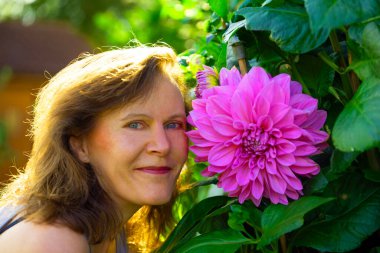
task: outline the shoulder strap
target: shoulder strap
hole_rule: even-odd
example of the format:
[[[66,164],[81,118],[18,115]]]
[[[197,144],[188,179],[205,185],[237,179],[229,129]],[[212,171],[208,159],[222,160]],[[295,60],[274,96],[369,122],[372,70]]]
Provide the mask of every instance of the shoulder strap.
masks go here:
[[[0,235],[7,230],[17,224],[24,220],[24,218],[22,217],[19,218],[11,222],[4,225],[4,226],[0,228]]]

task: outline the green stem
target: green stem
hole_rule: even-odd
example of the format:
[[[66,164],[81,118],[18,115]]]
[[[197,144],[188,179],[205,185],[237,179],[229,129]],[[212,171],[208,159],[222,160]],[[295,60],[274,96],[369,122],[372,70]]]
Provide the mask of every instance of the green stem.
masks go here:
[[[293,61],[290,61],[292,69],[293,72],[297,80],[302,84],[303,92],[309,95],[311,95],[311,93],[309,89],[305,83],[302,77],[298,71],[298,70]]]
[[[332,45],[333,50],[338,54],[339,58],[339,65],[340,69],[346,69],[347,66],[343,55],[342,52],[338,38],[335,31],[332,31],[330,34],[329,38]],[[348,73],[342,73],[344,74],[340,74],[343,86],[343,89],[349,99],[350,98],[352,97],[352,92],[351,85]]]
[[[359,23],[361,24],[365,24],[379,20],[380,20],[380,16],[377,16],[370,18]]]
[[[320,52],[319,51],[318,55],[322,61],[323,61],[329,66],[333,69],[340,74],[344,74],[344,70],[340,69],[340,67],[336,65],[334,61],[325,53],[327,52],[322,52],[324,51]]]

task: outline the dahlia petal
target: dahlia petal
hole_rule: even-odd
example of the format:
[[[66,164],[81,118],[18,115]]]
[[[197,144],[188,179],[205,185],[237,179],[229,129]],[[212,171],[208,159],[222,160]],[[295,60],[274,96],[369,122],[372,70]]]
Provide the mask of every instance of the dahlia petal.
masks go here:
[[[193,142],[196,146],[203,147],[210,147],[216,144],[215,142],[212,142],[205,139],[201,136],[198,130],[193,130],[186,132],[186,134],[192,143]]]
[[[292,153],[296,150],[296,146],[295,144],[291,142],[286,139],[277,139],[276,144],[277,149],[279,155],[280,154],[285,154]]]
[[[219,143],[211,148],[208,158],[209,158],[209,163],[216,166],[225,166],[230,165],[234,157],[235,152],[236,150],[236,146],[232,145],[228,147],[226,147],[223,143]]]
[[[301,129],[294,125],[290,125],[290,126],[283,127],[281,130],[283,138],[290,139],[295,139],[299,138],[302,134],[302,133]]]
[[[251,169],[250,171],[249,167],[239,167],[241,168],[237,168],[236,173],[236,178],[238,185],[242,186],[247,185],[250,180]]]
[[[293,125],[294,121],[294,116],[292,112],[292,110],[288,110],[284,112],[283,111],[283,115],[278,115],[282,118],[277,119],[275,126],[276,128],[280,129],[287,126],[292,125]]]
[[[306,94],[297,94],[293,96],[292,96],[290,100],[290,105],[294,108],[302,110],[308,113],[310,113],[316,110],[317,108],[318,100]]]
[[[297,191],[287,190],[286,193],[286,195],[290,198],[294,200],[297,200],[299,197],[299,193]]]
[[[226,167],[221,166],[209,165],[207,169],[208,169],[208,171],[217,173],[219,174],[225,172],[226,168]]]
[[[271,79],[271,83],[275,86],[280,86],[283,92],[282,93],[283,97],[280,99],[286,104],[288,104],[290,100],[290,83],[291,79],[290,75],[283,73],[276,76]],[[276,101],[278,100],[274,100],[272,101]]]
[[[294,155],[297,156],[307,156],[316,154],[318,151],[318,150],[315,146],[309,145],[305,143],[306,144],[297,146],[296,150],[294,151]]]
[[[218,142],[225,141],[229,139],[229,137],[228,136],[224,136],[215,131],[215,130],[212,126],[211,121],[208,117],[204,117],[200,119],[199,118],[196,122],[195,120],[195,124],[198,128],[200,135],[204,138],[209,141]]]
[[[238,86],[241,80],[241,75],[239,71],[236,67],[234,67],[230,70],[223,68],[221,69],[219,75],[220,81],[220,85],[223,86],[228,86],[226,85],[234,86]]]
[[[236,179],[233,177],[228,177],[221,180],[220,179],[218,186],[219,186],[225,190],[223,191],[230,192],[235,190],[239,187],[238,186],[236,182]]]
[[[210,172],[210,171],[206,169],[202,171],[201,174],[202,176],[207,177],[212,177],[217,174],[213,172]]]
[[[231,114],[233,118],[247,122],[252,122],[253,120],[252,107],[253,106],[252,99],[247,93],[247,92],[242,89],[236,91],[233,95],[231,99]]]
[[[261,116],[258,118],[257,125],[265,131],[267,132],[271,130],[273,126],[273,122],[271,118],[272,117],[266,116]]]
[[[293,96],[293,95],[302,93],[302,86],[299,82],[295,81],[291,81],[290,84],[290,95]]]
[[[248,186],[244,187],[243,188],[243,189],[239,195],[238,200],[241,205],[249,196],[250,192],[250,187],[246,187]]]
[[[291,107],[285,104],[277,103],[273,104],[272,103],[270,110],[268,114],[270,115],[274,123],[275,124],[281,120],[290,112],[291,108]]]
[[[262,197],[263,191],[264,193],[264,188],[263,183],[259,180],[257,179],[252,182],[251,190],[252,196],[256,199],[261,199]]]
[[[276,103],[274,102],[281,103],[285,103],[285,95],[283,89],[279,86],[274,84],[270,82],[265,86],[264,86],[262,90],[259,94],[260,95],[265,97],[269,103]]]
[[[297,190],[302,190],[303,188],[301,181],[297,178],[289,167],[285,166],[281,166],[279,169],[279,171],[282,177],[287,183],[290,186],[294,189]]]
[[[272,190],[280,194],[284,194],[286,189],[287,185],[283,178],[277,174],[274,175],[268,174],[268,179]]]
[[[226,96],[220,95],[218,96],[213,96],[209,98],[207,103],[205,107],[208,114],[211,115],[220,115],[218,114],[225,115],[230,115],[230,96]]]
[[[280,196],[277,192],[271,191],[269,195],[269,197],[272,203],[274,204],[278,204],[280,200]]]
[[[216,116],[211,118],[211,122],[215,130],[219,133],[225,136],[234,136],[239,132],[233,126],[233,121],[231,117],[224,115],[216,115]]]
[[[297,174],[306,176],[315,175],[319,173],[320,169],[318,165],[310,166],[304,166],[292,165],[290,167],[293,172]]]
[[[267,159],[266,162],[266,169],[269,174],[276,174],[278,173],[277,168],[277,163],[272,159]]]
[[[264,96],[258,95],[256,98],[255,102],[253,107],[256,113],[256,115],[257,117],[264,116],[268,115],[270,108],[270,104]]]
[[[300,127],[307,128],[318,130],[322,128],[326,120],[327,116],[327,112],[322,110],[318,110],[313,112],[312,112],[308,118]]]
[[[195,154],[200,157],[207,157],[211,148],[212,147],[202,147],[196,146],[192,146],[188,148],[190,149],[189,150],[191,151]]]
[[[326,132],[318,130],[308,130],[309,133],[312,137],[314,141],[314,145],[315,144],[326,142],[329,137],[329,136]]]
[[[191,115],[188,115],[186,119],[188,121],[186,122],[193,126],[195,126],[195,124],[192,119]]]
[[[205,108],[206,108],[207,100],[205,99],[195,99],[193,100],[192,101],[192,106],[193,110],[200,111],[204,113],[206,113]]]
[[[241,82],[241,83],[246,82],[250,84],[248,85],[252,88],[253,94],[258,94],[263,88],[265,86],[269,83],[270,78],[264,69],[260,67],[253,67],[243,78]]]
[[[295,161],[294,165],[299,166],[315,166],[316,164],[316,162],[311,159],[307,157],[295,157]]]
[[[277,162],[285,166],[289,166],[295,164],[296,162],[296,160],[293,154],[285,154],[281,155],[278,155],[276,158]]]

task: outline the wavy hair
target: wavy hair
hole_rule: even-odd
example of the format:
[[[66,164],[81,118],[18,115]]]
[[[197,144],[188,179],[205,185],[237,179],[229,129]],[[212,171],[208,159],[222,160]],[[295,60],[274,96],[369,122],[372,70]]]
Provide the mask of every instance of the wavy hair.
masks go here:
[[[71,63],[48,81],[46,85],[38,92],[34,109],[34,118],[31,124],[30,135],[33,140],[33,147],[24,171],[18,175],[2,190],[1,205],[17,203],[22,208],[21,212],[24,217],[30,220],[49,223],[56,222],[62,223],[75,231],[85,234],[91,244],[98,243],[106,239],[114,239],[124,224],[120,213],[116,208],[115,204],[102,188],[92,168],[78,160],[71,150],[69,143],[69,137],[73,135],[79,136],[87,133],[91,130],[98,115],[144,98],[153,90],[153,79],[159,74],[166,76],[178,86],[184,96],[186,90],[174,51],[170,48],[165,46],[139,46],[125,49],[116,49],[96,54],[89,54],[83,55]],[[137,223],[144,223],[150,235],[143,236],[133,229],[129,229],[131,239],[149,237],[151,242],[149,247],[156,245],[159,237],[173,221],[171,211],[173,200],[168,205],[144,207],[139,213],[144,215],[144,221],[135,219],[129,223],[129,227],[135,227]]]

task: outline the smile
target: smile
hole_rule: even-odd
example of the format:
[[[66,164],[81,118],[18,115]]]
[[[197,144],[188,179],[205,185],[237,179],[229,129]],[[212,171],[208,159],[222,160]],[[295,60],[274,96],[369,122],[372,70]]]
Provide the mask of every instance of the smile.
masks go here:
[[[136,170],[150,174],[165,174],[169,173],[172,169],[173,168],[167,167],[143,167],[141,168],[137,168]]]

